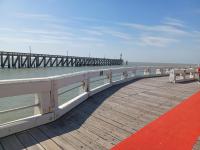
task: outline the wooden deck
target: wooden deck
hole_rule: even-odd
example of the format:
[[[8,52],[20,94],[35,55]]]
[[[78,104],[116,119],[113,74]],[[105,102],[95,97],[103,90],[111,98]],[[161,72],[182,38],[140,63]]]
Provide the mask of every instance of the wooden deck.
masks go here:
[[[85,149],[86,150],[95,149],[93,150],[109,149],[116,144],[141,128],[178,104],[184,99],[196,92],[200,89],[200,85],[195,82],[174,84],[168,83],[168,77],[161,77],[159,78],[148,78],[115,86],[93,96],[65,115],[60,119],[52,123],[38,127],[19,133],[0,139],[0,150],[24,149],[35,150],[39,149],[58,150],[64,149],[73,150]]]

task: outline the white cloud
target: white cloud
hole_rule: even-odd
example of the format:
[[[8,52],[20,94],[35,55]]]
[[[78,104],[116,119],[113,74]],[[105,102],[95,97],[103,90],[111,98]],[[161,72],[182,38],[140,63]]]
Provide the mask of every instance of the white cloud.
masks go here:
[[[196,38],[199,38],[200,40],[200,31],[195,30],[195,31],[192,32],[192,36]]]
[[[132,39],[130,35],[126,33],[117,31],[116,31],[109,30],[105,32],[109,34],[110,34],[115,37],[120,38],[124,40],[131,40]]]
[[[100,42],[104,41],[98,38],[92,37],[80,37],[74,40],[80,41],[79,40],[83,41],[96,42]]]
[[[121,25],[132,28],[133,29],[141,30],[143,31],[158,32],[162,33],[162,32],[166,33],[179,35],[183,35],[187,34],[187,32],[183,30],[173,26],[169,25],[151,25],[153,26],[140,24],[132,23],[121,23]]]
[[[150,36],[144,36],[140,38],[140,45],[147,46],[152,46],[161,47],[165,47],[170,45],[175,42],[177,42],[179,41],[174,39],[162,37]]]
[[[19,12],[13,15],[17,16],[15,17],[24,18],[29,18],[34,19],[32,18],[41,19],[49,19],[53,17],[47,14],[41,14],[29,13],[25,13]]]
[[[102,20],[97,19],[93,18],[83,17],[73,17],[74,20],[82,21],[95,22],[101,22]]]
[[[120,23],[123,27],[127,27],[131,29],[134,29],[133,32],[137,31],[137,34],[134,39],[135,43],[140,45],[141,46],[146,46],[163,47],[167,47],[172,46],[172,44],[179,42],[179,43],[190,40],[190,41],[194,40],[196,42],[199,36],[199,32],[197,31],[195,31],[186,26],[184,22],[180,20],[173,18],[166,17],[164,20],[161,24],[151,25],[140,24],[134,23]]]
[[[74,28],[64,25],[66,24],[60,23],[48,23],[45,25],[47,28],[51,28],[55,30],[59,30],[60,32],[60,30],[64,31],[68,30],[72,30]]]
[[[52,29],[22,29],[21,32],[30,34],[45,35],[53,35],[57,36],[55,35],[60,36],[64,36],[62,35],[69,36],[74,36],[74,34],[69,32],[64,31],[60,31]]]
[[[8,32],[13,31],[15,31],[11,28],[5,27],[0,27],[0,31],[8,31],[6,32],[10,31]]]
[[[94,26],[96,27],[92,27],[92,29],[98,32],[102,33],[106,35],[109,35],[114,37],[119,38],[123,40],[131,40],[132,38],[131,34],[129,34],[125,32],[124,32],[114,29],[114,26],[113,28],[109,27],[101,26]]]
[[[38,21],[43,21],[45,23],[50,23],[54,22],[59,23],[65,23],[70,21],[63,18],[59,18],[49,14],[32,13],[17,12],[19,13],[12,14],[16,17],[24,20],[27,19],[32,21],[36,21],[38,24]]]
[[[100,36],[104,34],[103,33],[99,31],[90,29],[84,29],[80,30],[88,34]]]
[[[0,37],[0,41],[3,42],[10,44],[15,43],[20,43],[25,44],[23,43],[30,44],[34,43],[41,44],[57,44],[62,43],[62,41],[55,39],[46,39],[48,38],[44,39],[40,38],[35,39],[37,38],[27,37],[12,37],[6,36],[8,37]]]
[[[181,28],[185,27],[185,26],[184,22],[178,19],[173,18],[169,17],[166,17],[163,22],[164,24],[172,26]]]

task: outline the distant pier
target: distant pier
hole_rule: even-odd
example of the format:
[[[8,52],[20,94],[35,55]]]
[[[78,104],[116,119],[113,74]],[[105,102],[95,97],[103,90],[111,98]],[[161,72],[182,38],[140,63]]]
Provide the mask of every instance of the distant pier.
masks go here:
[[[29,68],[48,67],[71,67],[90,66],[102,66],[117,65],[121,65],[123,64],[123,60],[121,59],[113,59],[103,58],[83,57],[72,56],[54,55],[44,54],[26,53],[10,52],[0,51],[0,68]]]

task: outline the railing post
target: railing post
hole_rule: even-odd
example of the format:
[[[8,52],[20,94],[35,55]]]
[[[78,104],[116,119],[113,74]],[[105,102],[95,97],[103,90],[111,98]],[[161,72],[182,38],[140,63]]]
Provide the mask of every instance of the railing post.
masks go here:
[[[39,106],[38,107],[34,109],[34,114],[44,114],[49,113],[55,111],[58,107],[58,94],[56,86],[56,81],[54,80],[48,81],[52,84],[50,84],[51,88],[50,91],[47,92],[43,92],[35,94],[35,104],[39,104]]]
[[[55,111],[58,107],[58,90],[56,84],[56,80],[51,80],[51,85],[50,98],[50,102],[53,110]]]
[[[183,80],[187,79],[186,78],[186,70],[184,70],[183,76]]]
[[[156,75],[160,74],[160,69],[159,68],[155,70],[157,71],[155,73]]]
[[[153,71],[151,70],[154,69],[150,67],[149,69],[148,67],[148,69],[149,77]]]
[[[107,72],[107,78],[109,83],[111,84],[112,82],[112,71],[110,70],[108,74]]]
[[[40,107],[35,108],[34,110],[34,114],[45,114],[53,111],[51,104],[50,97],[50,93],[48,92],[44,92],[46,93],[39,93],[35,94],[35,103],[40,105],[38,106]]]
[[[167,70],[169,69],[165,68],[163,70],[163,74],[166,75],[167,74]]]
[[[83,88],[84,92],[89,92],[90,90],[90,82],[88,77],[86,73],[85,76],[84,74],[85,78],[83,82],[82,80],[83,84]]]
[[[128,77],[128,71],[124,71],[123,74],[123,79],[127,79]]]
[[[182,79],[183,77],[183,73],[179,73],[179,78]]]
[[[164,75],[164,69],[162,68],[160,68],[160,74],[161,76]]]
[[[170,71],[169,77],[169,81],[175,83],[176,81],[176,76],[175,71],[176,70],[172,69]]]
[[[136,75],[136,70],[134,70],[136,69],[132,70],[132,76],[135,77]]]
[[[165,70],[165,74],[169,74],[170,72],[169,73],[169,68],[166,68]]]
[[[192,72],[190,70],[190,78],[194,79],[194,76]]]
[[[144,75],[150,75],[150,69],[148,68],[144,70]]]
[[[196,69],[194,69],[194,79],[196,79]]]

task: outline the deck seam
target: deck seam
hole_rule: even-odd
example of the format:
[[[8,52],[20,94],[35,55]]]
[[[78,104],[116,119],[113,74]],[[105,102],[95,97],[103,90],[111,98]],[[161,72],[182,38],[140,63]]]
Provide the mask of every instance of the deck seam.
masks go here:
[[[32,135],[29,131],[30,130],[27,130],[27,134],[29,134],[33,139],[39,143],[41,147],[42,147],[46,150],[44,146],[41,144],[40,143],[37,139],[33,136]]]
[[[49,136],[42,130],[38,127],[36,127],[39,131],[40,129],[40,133],[41,132],[47,137],[49,138],[47,139],[51,139],[56,145],[62,149],[64,148],[60,145],[53,139]]]
[[[0,140],[0,147],[3,149],[1,150],[5,150],[1,142]]]

